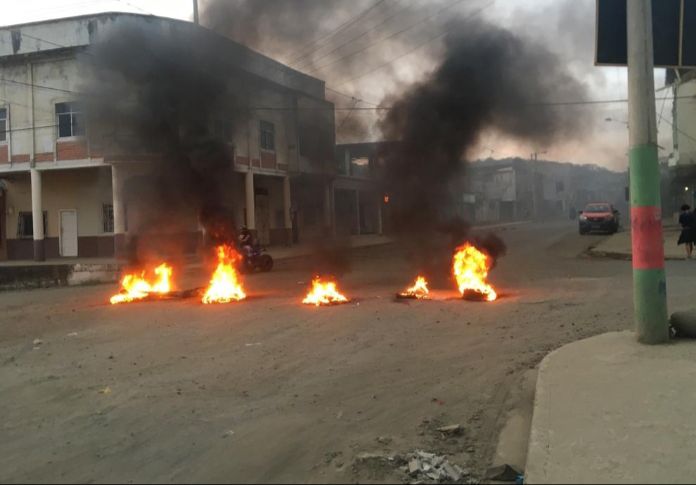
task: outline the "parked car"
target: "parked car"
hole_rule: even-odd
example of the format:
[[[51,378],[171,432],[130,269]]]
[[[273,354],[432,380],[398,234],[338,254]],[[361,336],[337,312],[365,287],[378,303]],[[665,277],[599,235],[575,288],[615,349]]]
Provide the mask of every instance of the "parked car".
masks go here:
[[[579,233],[582,235],[595,231],[607,232],[611,234],[616,233],[620,227],[619,216],[619,211],[614,208],[610,203],[591,203],[586,206],[584,210],[580,211],[579,222]]]

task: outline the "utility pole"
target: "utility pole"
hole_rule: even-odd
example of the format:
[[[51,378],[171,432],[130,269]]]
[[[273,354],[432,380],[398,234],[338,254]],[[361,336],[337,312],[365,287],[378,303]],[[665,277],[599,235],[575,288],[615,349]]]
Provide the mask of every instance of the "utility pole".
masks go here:
[[[531,154],[532,187],[533,192],[532,201],[532,211],[534,219],[539,219],[539,206],[540,204],[538,194],[539,189],[537,181],[537,169],[538,155],[548,153],[545,151],[541,152],[535,152]],[[542,201],[544,188],[543,190],[544,185],[542,180],[541,190],[542,192]]]
[[[193,0],[193,20],[194,24],[199,25],[198,3],[198,0]]]
[[[538,219],[538,212],[537,189],[536,164],[536,157],[538,156],[536,152],[531,154],[531,160],[532,186],[532,216],[534,220]]]
[[[629,0],[627,6],[629,141],[630,147],[629,155],[633,273],[635,326],[638,340],[646,344],[657,344],[669,341],[669,332],[666,296],[666,286],[660,192],[660,174],[658,162],[654,80],[651,0]]]

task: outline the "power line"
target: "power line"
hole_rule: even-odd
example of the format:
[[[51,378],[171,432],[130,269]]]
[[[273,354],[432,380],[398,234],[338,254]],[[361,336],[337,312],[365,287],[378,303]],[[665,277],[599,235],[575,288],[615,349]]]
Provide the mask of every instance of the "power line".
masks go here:
[[[3,78],[0,78],[0,82],[6,83],[10,83],[30,87],[55,91],[66,93],[75,94],[84,94],[79,92],[71,90],[49,86],[34,84],[36,83],[31,83],[20,81]]]
[[[454,2],[438,10],[433,14],[413,24],[408,27],[393,33],[366,46],[359,50],[318,67],[310,70],[309,73],[313,73],[322,70],[343,60],[354,56],[380,43],[395,37],[403,33],[410,31],[419,25],[432,19],[438,16],[443,12],[460,4],[466,0],[455,0]]]
[[[154,15],[150,12],[138,6],[133,4],[130,2],[126,0],[117,0],[118,2],[126,5],[141,11],[142,12],[148,15],[152,16]]]
[[[80,92],[72,90],[36,84],[2,78],[0,78],[0,82],[12,83],[15,84],[42,89],[56,91],[64,93],[77,94],[85,94]],[[71,48],[68,46],[27,34],[23,31],[22,35],[38,41],[43,42],[62,48]],[[350,99],[356,99],[355,97],[339,91],[325,85],[325,89]],[[359,100],[366,104],[370,104],[374,106],[378,106],[378,103],[376,103],[362,99]],[[93,56],[94,54],[84,49],[85,54]],[[16,104],[23,105],[20,103],[13,103]]]
[[[677,126],[670,122],[665,119],[663,120],[675,129],[684,136],[694,142],[696,142],[696,138],[693,137],[687,133],[683,131]]]
[[[380,106],[380,103],[373,102],[368,100],[351,95],[345,93],[334,89],[328,86],[325,86],[325,89],[339,95],[352,100],[358,99],[362,103],[371,105],[375,107],[376,107]]]
[[[348,112],[348,113],[344,118],[338,127],[336,127],[335,131],[337,132],[341,130],[346,123],[351,117],[354,112],[356,111],[352,110]],[[359,101],[359,100],[356,99],[352,107],[356,107]]]
[[[384,19],[377,24],[371,27],[367,30],[353,37],[347,41],[341,44],[337,47],[317,58],[311,60],[315,63],[327,57],[349,44],[358,39],[362,37],[371,31],[390,21],[392,19],[402,14],[401,10],[397,10],[395,13]],[[414,2],[411,2],[407,8],[410,8]],[[297,66],[301,68],[301,64],[306,64],[306,61]],[[313,72],[318,69],[313,69],[308,72]],[[464,0],[457,0],[462,1]]]
[[[657,126],[656,128],[659,133],[659,129],[662,119],[663,121],[663,115],[664,109],[666,102],[667,98],[665,97],[663,100],[662,106],[660,110],[660,113],[659,118],[657,122]]]
[[[323,37],[307,44],[301,48],[298,52],[300,55],[288,62],[289,64],[293,64],[319,50],[324,46],[305,52],[307,48],[327,40],[346,30],[364,17],[370,12],[386,1],[387,0],[379,0],[356,16],[343,23],[339,27]]]
[[[380,70],[397,61],[409,55],[427,45],[431,42],[447,35],[454,28],[450,28],[439,34],[430,38],[424,42],[394,59],[386,62],[376,68],[366,71],[360,75],[338,84],[339,87],[352,82]],[[494,0],[464,19],[465,20],[470,20],[495,4],[495,0]]]
[[[17,84],[29,87],[54,91],[65,93],[81,95],[86,94],[78,91],[31,83],[4,78],[0,78],[0,82]],[[22,35],[38,41],[45,42],[61,48],[68,48],[71,46],[66,46],[62,44],[56,43],[48,40],[23,33]],[[356,99],[355,97],[326,86],[325,89],[350,99]],[[359,100],[364,103],[377,106],[379,104],[362,99]],[[94,54],[85,49],[84,53],[93,56]],[[22,103],[13,103],[17,105]]]

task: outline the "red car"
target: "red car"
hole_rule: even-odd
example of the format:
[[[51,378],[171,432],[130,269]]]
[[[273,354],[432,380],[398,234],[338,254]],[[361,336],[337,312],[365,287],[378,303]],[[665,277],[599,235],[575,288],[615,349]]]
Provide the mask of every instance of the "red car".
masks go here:
[[[586,206],[584,210],[580,212],[579,223],[579,233],[582,235],[595,231],[607,232],[611,234],[616,233],[619,228],[619,211],[614,208],[610,203],[591,203]]]

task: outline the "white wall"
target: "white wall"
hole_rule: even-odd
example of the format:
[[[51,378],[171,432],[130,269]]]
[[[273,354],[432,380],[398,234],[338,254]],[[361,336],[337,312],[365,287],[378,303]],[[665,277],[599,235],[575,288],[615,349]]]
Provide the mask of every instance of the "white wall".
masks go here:
[[[29,155],[45,153],[54,153],[58,131],[56,126],[55,103],[76,100],[77,95],[57,90],[78,91],[81,77],[78,64],[73,58],[60,58],[18,65],[9,65],[0,67],[0,77],[25,84],[17,84],[9,82],[0,83],[0,104],[9,107],[10,119],[8,142],[11,148],[11,155]],[[49,86],[56,89],[30,88],[27,84],[33,84],[37,86]],[[31,112],[33,90],[34,117],[33,126]],[[35,146],[31,146],[33,135]],[[30,128],[36,126],[34,133]]]
[[[103,232],[103,211],[102,204],[112,204],[111,177],[110,169],[106,167],[74,170],[42,171],[42,180],[43,210],[48,212],[48,225],[45,237],[59,237],[59,210],[76,209],[78,218],[78,236],[98,236],[108,234]],[[31,212],[31,187],[28,173],[7,179],[7,239],[17,239],[18,217],[19,212]]]
[[[677,93],[680,98],[691,97],[688,99],[677,99],[677,126],[679,131],[677,133],[679,148],[679,165],[688,164],[696,164],[696,78],[679,86]]]

